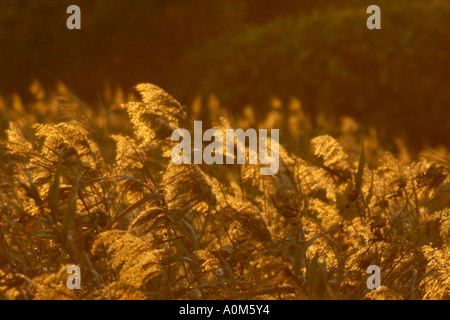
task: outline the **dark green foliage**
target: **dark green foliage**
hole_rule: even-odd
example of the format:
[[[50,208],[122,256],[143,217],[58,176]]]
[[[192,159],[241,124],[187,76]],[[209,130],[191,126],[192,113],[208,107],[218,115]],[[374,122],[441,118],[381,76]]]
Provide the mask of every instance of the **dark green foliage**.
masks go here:
[[[204,92],[216,92],[223,103],[232,108],[251,103],[263,109],[267,106],[268,97],[276,95],[287,101],[292,95],[299,97],[309,112],[324,113],[331,118],[335,115],[350,114],[368,126],[376,126],[383,142],[392,147],[392,136],[403,137],[413,147],[419,147],[425,143],[436,144],[449,144],[450,113],[446,111],[450,100],[448,69],[448,54],[450,50],[450,3],[446,1],[402,1],[375,1],[381,8],[382,30],[370,30],[366,29],[366,3],[351,7],[339,2],[339,7],[296,17],[283,17],[264,25],[253,27],[234,37],[212,42],[191,55],[189,61],[195,81],[186,83],[190,90],[196,87],[190,83],[200,83]]]

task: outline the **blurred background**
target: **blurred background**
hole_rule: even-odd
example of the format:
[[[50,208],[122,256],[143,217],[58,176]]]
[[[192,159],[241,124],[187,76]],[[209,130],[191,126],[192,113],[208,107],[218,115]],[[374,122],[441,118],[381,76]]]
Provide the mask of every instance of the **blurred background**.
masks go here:
[[[189,108],[197,97],[214,97],[233,115],[239,115],[251,106],[258,123],[272,107],[289,108],[294,97],[300,101],[302,111],[312,117],[314,126],[320,126],[320,118],[337,119],[345,115],[350,116],[363,126],[376,128],[378,138],[389,151],[398,148],[394,141],[398,137],[412,150],[450,144],[450,75],[449,59],[450,47],[450,0],[398,0],[394,1],[270,0],[167,0],[163,1],[141,0],[1,0],[0,5],[0,93],[5,105],[9,105],[15,94],[21,97],[24,105],[36,98],[33,82],[49,93],[62,82],[82,102],[94,109],[108,103],[104,93],[119,90],[129,93],[137,83],[150,82],[163,88]],[[82,30],[67,30],[66,25],[66,8],[73,3],[81,7]],[[367,30],[366,25],[366,8],[372,4],[381,6],[382,30]]]

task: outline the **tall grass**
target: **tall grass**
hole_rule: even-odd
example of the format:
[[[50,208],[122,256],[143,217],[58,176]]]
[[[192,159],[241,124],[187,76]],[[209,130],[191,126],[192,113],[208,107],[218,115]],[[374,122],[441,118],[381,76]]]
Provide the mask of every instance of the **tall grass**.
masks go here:
[[[308,116],[303,113],[300,101],[293,99],[289,106],[281,106],[275,98],[264,122],[255,124],[254,110],[248,106],[240,119],[232,118],[212,95],[206,104],[199,99],[186,108],[160,88],[148,83],[137,86],[141,99],[94,111],[86,107],[67,91],[59,92],[63,99],[43,93],[36,87],[36,104],[22,106],[18,97],[3,102],[1,123],[10,122],[0,146],[0,297],[4,299],[449,299],[450,290],[449,253],[450,205],[449,163],[447,158],[419,158],[411,162],[406,154],[401,155],[403,162],[379,147],[374,129],[363,135],[352,119],[344,118],[338,130],[331,130],[324,118],[316,122],[324,124],[320,129],[313,127]],[[273,176],[261,176],[258,165],[174,165],[169,157],[175,143],[170,140],[171,132],[178,127],[192,130],[194,119],[202,119],[212,127],[223,129],[233,127],[282,128],[279,173]],[[374,264],[382,269],[382,289],[371,291],[366,288],[367,267]],[[70,290],[66,287],[67,267],[73,264],[80,265],[82,274],[81,290]]]

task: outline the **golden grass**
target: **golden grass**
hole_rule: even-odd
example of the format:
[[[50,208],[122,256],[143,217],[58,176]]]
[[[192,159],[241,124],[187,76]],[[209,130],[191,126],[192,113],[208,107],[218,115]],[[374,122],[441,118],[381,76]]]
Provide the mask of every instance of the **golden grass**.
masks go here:
[[[294,99],[286,109],[275,102],[264,123],[255,123],[253,106],[246,106],[244,115],[238,119],[231,118],[216,99],[204,106],[199,98],[187,109],[160,88],[148,83],[137,86],[142,100],[123,104],[111,102],[111,108],[92,110],[82,105],[62,87],[52,95],[47,95],[35,86],[36,103],[23,106],[18,97],[1,103],[1,123],[10,122],[0,146],[0,298],[9,299],[448,299],[450,295],[449,245],[450,215],[449,161],[444,158],[433,160],[423,157],[415,161],[401,161],[379,147],[374,129],[363,137],[359,133],[358,124],[349,118],[342,119],[342,125],[332,136],[314,129],[307,115],[302,113],[300,101]],[[192,130],[193,115],[200,117],[216,128],[227,128],[238,123],[240,127],[281,128],[280,169],[276,176],[260,176],[258,165],[173,165],[170,159],[170,150],[176,143],[170,141],[171,131],[179,127]],[[81,290],[67,290],[65,269],[72,264],[80,265],[82,272]],[[381,268],[382,289],[370,292],[366,286],[366,268],[374,263]]]

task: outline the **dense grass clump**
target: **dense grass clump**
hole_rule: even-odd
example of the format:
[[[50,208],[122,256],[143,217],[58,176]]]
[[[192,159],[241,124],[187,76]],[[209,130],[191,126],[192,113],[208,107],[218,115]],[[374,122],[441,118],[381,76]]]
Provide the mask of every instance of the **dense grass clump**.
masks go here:
[[[187,109],[160,88],[150,84],[136,86],[141,98],[95,111],[86,108],[60,87],[63,98],[41,94],[37,84],[35,103],[23,107],[17,97],[0,105],[3,110],[1,124],[9,123],[0,145],[0,298],[7,299],[361,299],[448,299],[450,295],[449,249],[450,207],[449,161],[444,158],[408,160],[405,151],[397,157],[380,149],[373,129],[363,136],[352,119],[343,117],[340,127],[331,131],[323,117],[320,132],[313,128],[310,118],[303,113],[300,101],[294,99],[283,109],[275,98],[264,120],[256,120],[254,109],[247,105],[241,117],[233,119],[212,95],[207,104],[196,98]],[[174,165],[169,157],[175,143],[169,137],[175,128],[192,129],[193,119],[201,119],[215,128],[284,128],[280,143],[280,170],[275,176],[260,176],[259,165]],[[366,270],[369,265],[378,265],[382,272],[382,288],[373,292],[366,288]],[[81,290],[70,290],[66,287],[67,265],[80,265],[82,272]]]

